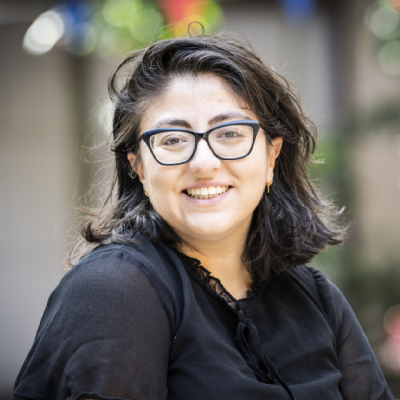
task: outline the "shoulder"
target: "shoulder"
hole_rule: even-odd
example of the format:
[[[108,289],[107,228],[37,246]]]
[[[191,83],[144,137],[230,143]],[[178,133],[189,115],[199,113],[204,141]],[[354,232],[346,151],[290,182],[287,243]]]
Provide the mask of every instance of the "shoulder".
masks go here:
[[[322,272],[312,267],[303,265],[292,268],[285,272],[285,278],[291,280],[304,290],[310,292],[319,297],[322,302],[338,299],[342,299],[343,295],[337,287],[332,282],[328,280]]]
[[[179,266],[164,260],[163,252],[170,253],[163,247],[159,249],[144,241],[133,247],[113,244],[96,249],[83,259],[66,274],[52,294],[43,316],[32,348],[22,368],[16,383],[16,393],[22,397],[42,399],[59,398],[81,398],[83,393],[92,393],[94,398],[100,398],[102,393],[113,393],[116,398],[138,398],[146,392],[146,398],[165,398],[166,374],[170,345],[181,320],[177,296],[171,284],[174,278],[170,270]],[[126,376],[136,377],[136,381],[127,380]]]
[[[60,283],[61,286],[73,284],[79,286],[90,285],[107,284],[111,286],[116,285],[125,285],[129,283],[131,278],[135,277],[142,268],[140,261],[131,256],[127,255],[123,245],[110,244],[112,245],[102,246],[95,249],[81,260],[68,271]]]
[[[98,247],[81,260],[69,271],[66,274],[59,284],[63,287],[72,285],[76,288],[102,287],[105,286],[110,289],[117,288],[119,291],[125,288],[130,289],[136,286],[141,277],[146,278],[149,282],[157,291],[165,289],[179,279],[179,275],[176,270],[179,265],[169,262],[163,254],[173,252],[161,245],[157,247],[153,245],[145,239],[141,239],[135,247],[131,246],[119,244],[112,244],[105,246]]]
[[[286,278],[294,282],[297,287],[305,294],[311,298],[325,316],[331,327],[334,332],[338,332],[346,316],[353,318],[354,316],[350,306],[342,293],[337,286],[327,279],[322,272],[309,266],[298,266],[287,271]]]
[[[179,325],[182,306],[181,296],[179,291],[182,286],[179,270],[179,260],[175,263],[169,262],[163,254],[169,255],[172,251],[163,247],[157,248],[145,240],[141,240],[136,247],[117,244],[112,244],[95,249],[71,269],[63,278],[50,296],[46,311],[47,317],[60,311],[69,312],[73,315],[80,313],[104,315],[105,311],[114,313],[120,310],[128,312],[139,305],[159,304],[166,313],[171,325]]]

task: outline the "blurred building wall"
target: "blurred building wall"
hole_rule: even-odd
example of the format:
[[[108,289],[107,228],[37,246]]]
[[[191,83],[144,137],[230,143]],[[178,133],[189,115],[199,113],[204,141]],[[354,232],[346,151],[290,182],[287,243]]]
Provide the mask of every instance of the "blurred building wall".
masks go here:
[[[334,70],[337,66],[331,62],[333,48],[330,35],[330,22],[328,14],[319,12],[302,22],[292,25],[287,22],[277,8],[267,2],[253,1],[238,1],[224,3],[224,8],[226,23],[226,30],[245,37],[249,40],[264,62],[286,78],[297,88],[304,106],[319,128],[324,129],[328,128],[336,117],[335,100],[335,82],[333,78],[338,71]]]
[[[1,196],[0,219],[1,223],[0,238],[0,325],[0,389],[2,393],[11,389],[18,370],[32,342],[48,296],[64,273],[61,258],[67,231],[72,199],[78,179],[78,168],[77,137],[74,131],[74,123],[71,113],[73,106],[71,99],[71,82],[68,71],[68,58],[58,51],[41,58],[27,55],[22,51],[21,42],[28,25],[24,24],[0,25],[0,77],[1,81],[0,98],[0,186]]]
[[[368,46],[368,36],[359,23],[354,31],[354,80],[353,84],[354,96],[354,101],[362,118],[370,122],[360,134],[356,141],[353,152],[357,190],[357,202],[359,206],[356,212],[357,224],[354,228],[355,235],[357,235],[360,253],[365,265],[369,269],[381,269],[391,265],[400,267],[400,253],[399,249],[400,237],[400,129],[397,118],[396,123],[380,125],[374,123],[374,119],[384,119],[383,115],[400,101],[400,84],[399,77],[385,74],[380,67],[377,56],[374,54],[372,46]]]

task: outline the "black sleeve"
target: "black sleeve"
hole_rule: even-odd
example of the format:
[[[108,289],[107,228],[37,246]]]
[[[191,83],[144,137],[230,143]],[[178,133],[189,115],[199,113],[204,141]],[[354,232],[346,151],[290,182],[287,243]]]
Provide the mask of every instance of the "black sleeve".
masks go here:
[[[388,387],[379,365],[364,333],[354,313],[349,304],[339,289],[319,272],[314,270],[313,272],[323,304],[336,338],[336,350],[340,369],[342,376],[339,387],[344,400],[393,400],[393,396]]]
[[[167,380],[168,360],[171,338],[175,331],[173,303],[163,288],[163,283],[141,263],[134,260],[128,255],[116,251],[112,252],[100,252],[77,265],[64,277],[50,298],[32,348],[17,379],[14,392],[17,399],[53,400],[94,399],[110,399],[161,400],[167,398]]]

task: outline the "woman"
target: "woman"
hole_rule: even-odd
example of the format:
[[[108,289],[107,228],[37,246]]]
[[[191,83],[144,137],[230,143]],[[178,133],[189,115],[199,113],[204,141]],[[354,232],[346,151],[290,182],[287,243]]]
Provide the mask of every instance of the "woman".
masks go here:
[[[70,258],[79,260],[51,295],[34,343],[15,384],[15,399],[254,399],[393,399],[370,347],[351,309],[339,290],[317,271],[304,265],[327,246],[340,244],[343,230],[333,225],[334,214],[317,193],[307,177],[306,168],[315,144],[315,128],[303,113],[287,82],[264,64],[246,45],[221,36],[200,36],[162,41],[128,56],[117,68],[110,81],[109,89],[115,104],[113,127],[113,149],[116,155],[116,175],[106,204],[98,214],[94,212]]]

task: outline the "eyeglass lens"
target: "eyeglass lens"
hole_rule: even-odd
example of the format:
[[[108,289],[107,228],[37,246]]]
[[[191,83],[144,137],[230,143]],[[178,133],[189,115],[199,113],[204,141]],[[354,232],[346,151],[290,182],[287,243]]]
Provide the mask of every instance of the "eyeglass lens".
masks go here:
[[[245,125],[230,125],[224,127],[218,128],[209,133],[208,139],[209,145],[217,156],[224,158],[238,158],[246,155],[250,150],[253,143],[253,127]],[[187,132],[173,131],[164,131],[151,136],[150,145],[154,155],[161,163],[170,164],[184,162],[190,158],[195,148],[195,136]]]

